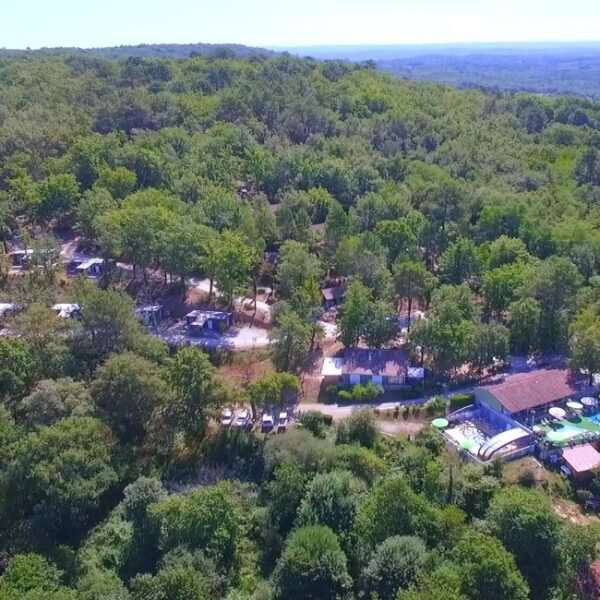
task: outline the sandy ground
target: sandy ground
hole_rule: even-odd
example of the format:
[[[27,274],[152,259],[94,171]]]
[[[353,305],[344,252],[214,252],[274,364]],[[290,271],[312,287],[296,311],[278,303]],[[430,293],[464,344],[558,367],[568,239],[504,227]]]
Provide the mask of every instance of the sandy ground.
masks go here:
[[[188,335],[185,327],[179,323],[168,329],[157,334],[162,339],[171,345],[196,345],[214,349],[227,349],[235,351],[245,351],[255,349],[266,348],[270,345],[269,332],[265,328],[251,327],[232,327],[223,335],[214,334],[209,336],[199,337],[192,337]]]
[[[596,515],[583,513],[581,507],[577,504],[573,502],[559,498],[552,498],[552,503],[554,510],[557,515],[573,524],[583,526],[600,523],[600,519]]]
[[[421,431],[428,423],[424,421],[413,421],[401,419],[389,420],[384,420],[380,419],[376,421],[377,428],[383,433],[389,435],[397,435],[401,434],[413,437]]]

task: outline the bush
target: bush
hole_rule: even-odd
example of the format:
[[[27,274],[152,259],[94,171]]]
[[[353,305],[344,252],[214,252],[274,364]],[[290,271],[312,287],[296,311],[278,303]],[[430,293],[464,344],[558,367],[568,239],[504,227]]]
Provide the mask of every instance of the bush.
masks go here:
[[[411,411],[413,418],[417,419],[421,418],[422,411],[423,407],[420,405],[416,404],[411,407]]]
[[[371,402],[373,401],[384,393],[383,387],[370,382],[364,385],[358,384],[353,386],[351,390],[341,390],[338,394],[342,399],[354,402]]]
[[[465,393],[461,394],[456,394],[450,397],[450,408],[453,410],[457,410],[461,408],[465,407],[473,403],[475,399],[475,395],[471,393]]]
[[[328,461],[334,450],[331,444],[312,435],[307,429],[295,428],[282,435],[272,436],[266,443],[264,449],[264,463],[267,474],[271,473],[279,466],[284,463],[296,464],[302,471],[311,473],[321,471]]]
[[[382,458],[381,458],[371,450],[360,446],[352,445],[340,445],[336,447],[336,453],[334,457],[334,465],[338,468],[347,470],[364,481],[370,486],[385,472],[385,464]]]
[[[409,399],[414,399],[419,398],[422,394],[422,390],[418,389],[414,389],[410,388],[411,389],[402,389],[398,391],[398,395],[400,399],[408,400]]]
[[[436,396],[425,405],[425,409],[428,416],[433,416],[439,414],[446,414],[449,404],[449,402],[442,396]]]
[[[301,600],[309,598],[318,598],[329,599],[349,597],[352,586],[352,580],[348,574],[346,557],[334,532],[327,527],[321,526],[298,527],[290,536],[273,574],[273,582],[275,589],[275,599],[280,600]]]
[[[307,411],[299,414],[298,419],[299,423],[316,437],[321,439],[325,438],[327,427],[331,425],[332,419],[330,415],[325,415],[317,411]],[[328,423],[326,417],[330,418]]]
[[[591,491],[584,489],[580,489],[575,492],[575,499],[581,506],[585,507],[587,503],[593,499],[593,495]]]
[[[420,571],[425,565],[427,557],[427,551],[424,543],[419,537],[405,536],[392,536],[379,545],[363,573],[363,585],[366,592],[384,600],[396,598],[399,590],[407,588],[415,582]]]
[[[572,499],[572,488],[569,480],[564,474],[557,474],[550,472],[547,482],[547,488],[551,495],[568,500]]]
[[[426,448],[432,455],[437,456],[441,455],[445,445],[445,443],[439,431],[432,427],[424,427],[417,435],[415,439],[415,444],[420,447]]]
[[[377,438],[377,431],[375,427],[373,413],[369,410],[359,410],[352,413],[353,414],[338,425],[336,440],[336,444],[358,444],[367,448],[372,448]]]
[[[519,474],[518,479],[518,483],[524,487],[531,488],[535,487],[536,483],[536,478],[533,469],[527,468]]]
[[[334,384],[333,384],[326,386],[325,390],[327,394],[336,395],[338,392],[338,386]]]

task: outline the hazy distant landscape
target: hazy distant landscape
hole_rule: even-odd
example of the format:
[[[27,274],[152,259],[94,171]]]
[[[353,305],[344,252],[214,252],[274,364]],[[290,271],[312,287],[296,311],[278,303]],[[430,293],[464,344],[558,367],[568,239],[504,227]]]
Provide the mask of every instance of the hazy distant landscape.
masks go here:
[[[505,91],[526,91],[534,93],[557,95],[571,94],[594,99],[600,98],[600,43],[584,43],[463,44],[443,45],[353,46],[333,46],[289,48],[290,53],[322,59],[337,59],[353,61],[374,61],[378,67],[403,78],[418,80],[433,80],[453,85],[463,89],[474,87]]]

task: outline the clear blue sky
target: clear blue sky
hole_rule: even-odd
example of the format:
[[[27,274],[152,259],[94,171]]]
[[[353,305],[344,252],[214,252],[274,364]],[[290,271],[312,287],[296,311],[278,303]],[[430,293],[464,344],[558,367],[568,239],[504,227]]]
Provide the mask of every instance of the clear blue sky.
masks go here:
[[[297,0],[292,2],[288,0],[0,0],[0,45],[9,48],[52,46],[75,46],[86,47],[144,43],[230,42],[262,46],[283,46],[339,44],[383,44],[506,41],[587,41],[600,39],[600,0]]]

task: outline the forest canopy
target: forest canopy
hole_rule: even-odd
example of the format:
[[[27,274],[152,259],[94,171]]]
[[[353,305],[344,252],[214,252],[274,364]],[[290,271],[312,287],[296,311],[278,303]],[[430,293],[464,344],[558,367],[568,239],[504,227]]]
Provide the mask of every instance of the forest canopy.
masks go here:
[[[31,248],[32,266],[14,285],[5,253],[0,262],[1,294],[17,293],[28,307],[9,322],[16,334],[0,338],[0,598],[110,600],[276,600],[307,599],[452,600],[588,598],[589,576],[599,537],[596,527],[583,528],[557,516],[548,495],[570,494],[558,474],[544,488],[526,474],[516,483],[503,476],[502,464],[467,464],[448,450],[433,427],[409,438],[382,436],[375,427],[373,411],[357,411],[336,425],[312,412],[287,432],[268,436],[218,424],[222,407],[250,406],[253,414],[298,393],[303,362],[320,339],[321,283],[331,275],[349,282],[337,325],[344,346],[384,347],[399,333],[394,316],[418,303],[428,314],[408,332],[408,347],[437,376],[451,379],[465,364],[477,375],[508,353],[569,352],[572,366],[591,375],[600,368],[600,104],[580,99],[458,90],[437,84],[402,81],[365,65],[259,55],[241,59],[224,50],[184,59],[134,58],[115,61],[96,56],[27,54],[0,58],[0,234],[6,247],[17,240]],[[196,347],[169,348],[135,318],[131,288],[153,276],[182,290],[200,272],[210,280],[208,298],[228,307],[266,279],[276,295],[269,357],[272,370],[237,385],[216,370],[217,358]],[[96,284],[81,278],[58,278],[55,260],[64,233],[128,273],[130,288],[114,290],[109,275]],[[49,307],[71,295],[79,302],[80,319],[62,319]],[[356,401],[379,394],[377,386],[357,388]]]

